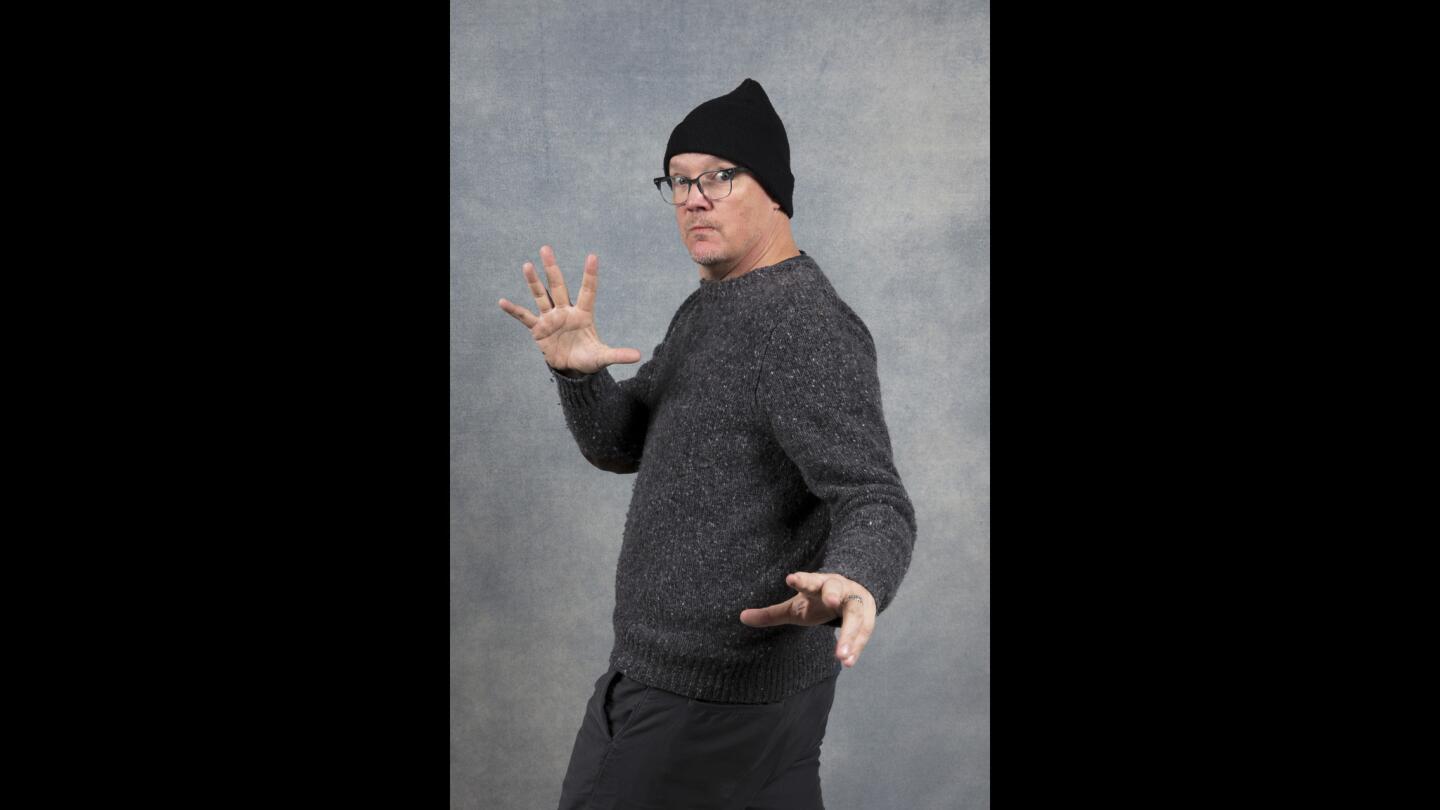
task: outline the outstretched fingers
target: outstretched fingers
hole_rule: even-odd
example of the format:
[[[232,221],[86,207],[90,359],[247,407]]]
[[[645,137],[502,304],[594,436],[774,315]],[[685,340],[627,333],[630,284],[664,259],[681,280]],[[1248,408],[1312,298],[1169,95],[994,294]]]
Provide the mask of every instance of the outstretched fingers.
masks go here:
[[[806,592],[818,595],[821,601],[842,620],[835,652],[836,657],[845,667],[854,667],[861,653],[874,633],[876,622],[876,611],[872,595],[856,582],[837,574],[822,574],[810,572],[797,572],[787,577],[787,585]],[[853,594],[861,599],[848,599]]]
[[[542,315],[552,309],[553,305],[545,288],[538,278],[533,263],[525,262],[521,268],[530,291]]]
[[[502,298],[498,302],[501,309],[519,321],[528,328],[533,328],[539,319],[527,309],[510,302],[506,299]]]
[[[850,599],[851,589],[844,586],[840,577],[827,581],[822,591],[822,597],[826,604],[839,613],[842,622],[835,655],[846,667],[854,667],[861,652],[867,644],[875,628],[875,608],[863,594],[860,599]]]
[[[581,289],[576,305],[579,309],[594,314],[594,304],[598,282],[598,257],[593,253],[588,255],[584,267]]]
[[[542,246],[540,250],[541,259],[544,264],[549,285],[549,294],[555,307],[566,307],[571,306],[571,301],[561,272],[556,262],[553,250],[548,246]]]
[[[842,626],[839,636],[836,656],[846,667],[854,667],[858,660],[858,656],[867,644],[874,630],[875,623],[874,608],[867,604],[866,600],[845,599],[841,605]]]

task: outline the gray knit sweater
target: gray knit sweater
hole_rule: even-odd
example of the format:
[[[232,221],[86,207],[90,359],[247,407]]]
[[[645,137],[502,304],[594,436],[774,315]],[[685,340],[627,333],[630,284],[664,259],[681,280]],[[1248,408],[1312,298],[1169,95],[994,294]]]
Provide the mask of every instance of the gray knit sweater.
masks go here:
[[[895,468],[882,408],[874,343],[863,321],[842,301],[814,259],[802,254],[724,282],[705,281],[679,306],[663,340],[632,378],[617,383],[608,370],[573,378],[554,372],[567,424],[585,458],[601,470],[636,473],[617,569],[611,665],[641,683],[707,701],[760,704],[784,699],[836,673],[834,620],[827,625],[753,628],[739,621],[740,611],[782,602],[796,593],[784,583],[787,574],[800,571],[837,572],[867,587],[882,612],[893,599],[910,562],[916,531],[913,507]]]

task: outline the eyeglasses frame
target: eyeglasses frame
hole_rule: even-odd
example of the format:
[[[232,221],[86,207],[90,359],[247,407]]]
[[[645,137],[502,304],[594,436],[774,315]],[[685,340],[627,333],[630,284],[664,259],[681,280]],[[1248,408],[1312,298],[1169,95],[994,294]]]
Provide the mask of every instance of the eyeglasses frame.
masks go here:
[[[685,177],[678,175],[673,175],[658,177],[653,180],[658,192],[662,194],[664,200],[664,193],[660,185],[664,181],[674,178],[687,179],[687,193],[685,198],[678,202],[670,202],[674,206],[682,206],[688,201],[688,195],[692,188],[699,188],[698,183],[699,179],[707,174],[730,171],[737,174],[748,173],[753,175],[753,171],[741,166],[733,166],[710,170],[693,177]],[[731,193],[733,193],[733,184],[734,176],[731,180]],[[716,198],[721,200],[729,196],[729,192],[723,197]],[[715,201],[706,196],[706,200]],[[703,191],[699,192],[704,195]]]

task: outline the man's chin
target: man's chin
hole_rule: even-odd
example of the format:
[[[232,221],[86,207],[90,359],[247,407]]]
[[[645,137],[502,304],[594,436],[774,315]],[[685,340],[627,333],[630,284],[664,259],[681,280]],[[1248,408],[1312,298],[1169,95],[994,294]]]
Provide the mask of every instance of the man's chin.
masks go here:
[[[714,252],[693,252],[692,250],[691,255],[692,261],[697,265],[709,267],[721,264],[725,262],[726,258],[718,253]]]

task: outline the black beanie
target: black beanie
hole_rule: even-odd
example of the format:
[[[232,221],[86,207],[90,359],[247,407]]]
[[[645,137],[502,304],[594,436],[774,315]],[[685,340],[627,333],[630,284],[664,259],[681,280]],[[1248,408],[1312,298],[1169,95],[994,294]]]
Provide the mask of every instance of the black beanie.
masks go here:
[[[792,198],[794,179],[791,173],[788,141],[783,124],[760,84],[748,77],[729,94],[706,101],[693,109],[671,133],[662,165],[662,174],[670,175],[669,162],[673,155],[685,153],[704,153],[724,158],[748,168],[786,215],[793,218]]]

